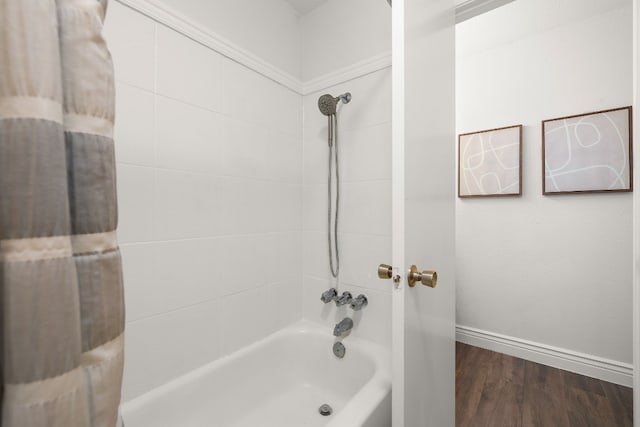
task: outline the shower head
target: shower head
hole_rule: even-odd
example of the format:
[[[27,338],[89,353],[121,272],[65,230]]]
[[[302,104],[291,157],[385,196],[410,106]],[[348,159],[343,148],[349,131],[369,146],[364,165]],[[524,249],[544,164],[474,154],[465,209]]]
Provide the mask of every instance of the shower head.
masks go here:
[[[318,106],[321,113],[327,116],[332,115],[336,113],[336,109],[338,102],[342,101],[345,104],[350,102],[352,95],[348,92],[335,97],[329,94],[322,95],[318,100]]]
[[[329,94],[325,94],[320,97],[318,101],[318,106],[322,114],[328,116],[332,115],[336,113],[336,108],[338,99]]]
[[[387,1],[390,7],[391,5],[392,7],[392,0],[387,0]]]

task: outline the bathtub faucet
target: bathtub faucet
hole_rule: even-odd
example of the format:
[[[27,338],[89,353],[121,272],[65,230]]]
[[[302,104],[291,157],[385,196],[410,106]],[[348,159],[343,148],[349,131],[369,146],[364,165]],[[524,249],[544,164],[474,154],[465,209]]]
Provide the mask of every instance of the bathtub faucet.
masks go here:
[[[367,297],[363,294],[360,294],[355,298],[351,301],[350,306],[354,311],[358,311],[362,309],[368,305],[368,301]]]
[[[338,297],[335,301],[337,306],[339,307],[350,303],[353,299],[352,294],[348,291],[344,291],[342,295]]]
[[[335,301],[338,295],[337,294],[337,290],[334,288],[330,288],[330,289],[322,293],[321,297],[321,301],[326,304],[332,301]]]
[[[338,323],[334,328],[334,333],[333,331],[334,336],[339,337],[344,335],[350,331],[353,327],[353,321],[350,317],[346,317]]]

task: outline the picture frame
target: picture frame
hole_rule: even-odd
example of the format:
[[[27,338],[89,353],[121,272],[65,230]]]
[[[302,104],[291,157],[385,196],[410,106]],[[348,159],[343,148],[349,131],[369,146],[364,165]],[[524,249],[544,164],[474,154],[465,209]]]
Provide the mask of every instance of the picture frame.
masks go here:
[[[461,134],[458,137],[458,198],[487,197],[521,196],[522,190],[522,124]]]
[[[542,121],[542,187],[543,195],[586,193],[633,192],[632,120],[632,106],[623,107],[551,119]]]

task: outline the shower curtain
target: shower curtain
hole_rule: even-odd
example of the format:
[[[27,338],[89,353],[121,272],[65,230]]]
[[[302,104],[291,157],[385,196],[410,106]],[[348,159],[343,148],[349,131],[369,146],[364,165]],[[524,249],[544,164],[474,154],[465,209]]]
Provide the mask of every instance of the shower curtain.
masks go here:
[[[111,58],[101,34],[107,0],[0,0],[0,363],[2,427],[53,427],[116,426],[123,366],[124,304],[120,256],[115,235],[117,219],[113,134],[114,112],[114,88]]]

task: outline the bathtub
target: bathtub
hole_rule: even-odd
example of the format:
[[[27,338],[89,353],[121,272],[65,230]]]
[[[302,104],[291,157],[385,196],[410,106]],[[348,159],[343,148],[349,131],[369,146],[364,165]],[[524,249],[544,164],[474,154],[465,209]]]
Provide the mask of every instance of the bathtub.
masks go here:
[[[302,321],[277,332],[258,342],[191,372],[124,404],[121,408],[125,427],[317,427],[389,427],[391,423],[391,404],[390,357],[386,348],[357,337],[357,330],[342,340],[346,348],[346,355],[342,360],[334,356],[332,349],[334,338],[330,327]],[[318,409],[325,402],[334,409],[330,416],[321,416]]]

